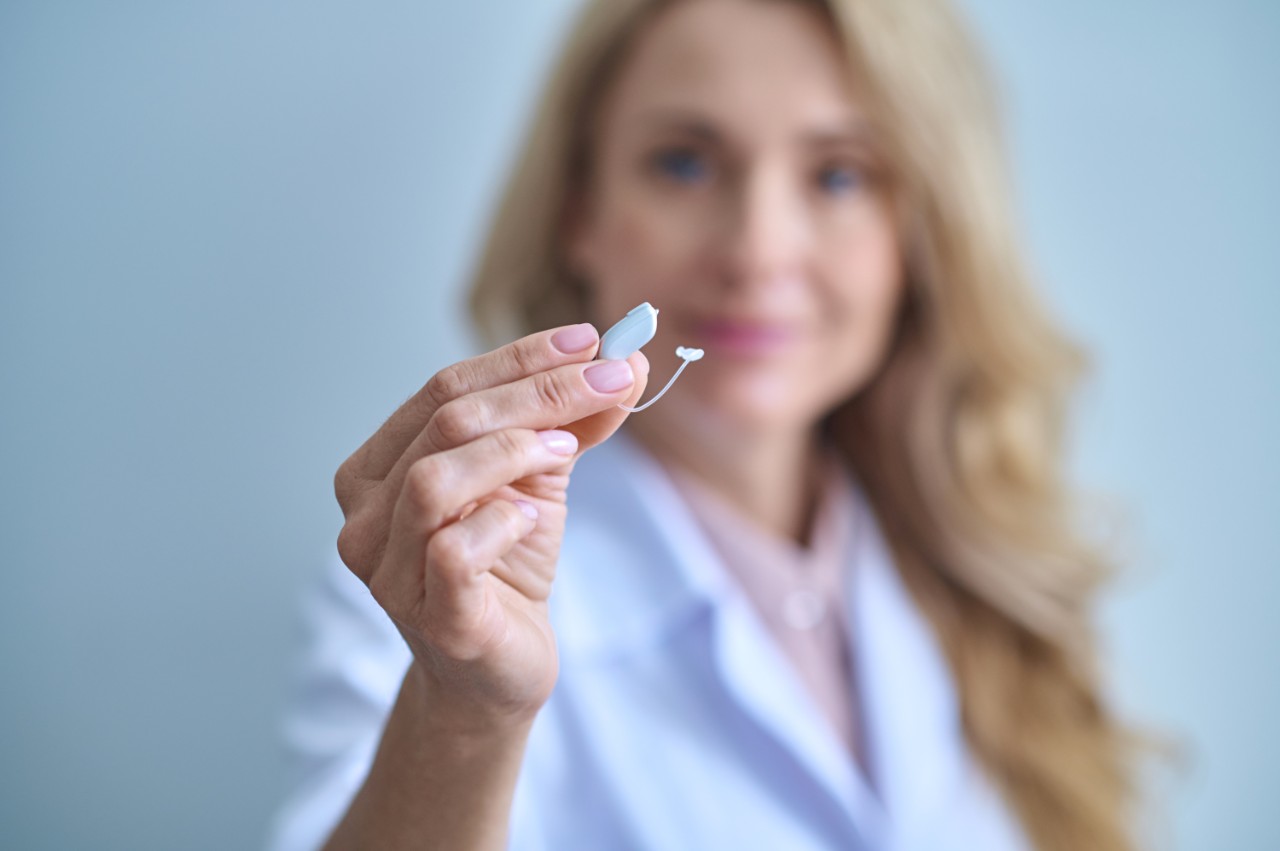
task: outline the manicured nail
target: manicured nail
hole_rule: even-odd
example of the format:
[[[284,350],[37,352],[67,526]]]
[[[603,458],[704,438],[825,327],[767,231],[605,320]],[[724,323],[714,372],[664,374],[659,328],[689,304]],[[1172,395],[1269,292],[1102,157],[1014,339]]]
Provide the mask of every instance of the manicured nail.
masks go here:
[[[538,432],[539,437],[547,448],[553,453],[566,456],[571,455],[578,450],[578,442],[576,436],[571,432],[553,429]]]
[[[629,363],[623,360],[608,360],[587,368],[584,374],[587,382],[596,392],[611,393],[630,387],[634,381],[633,371]]]
[[[588,322],[576,325],[565,327],[555,333],[551,339],[552,343],[560,352],[568,354],[582,351],[595,343],[598,339],[597,332]]]
[[[518,499],[513,501],[530,520],[536,520],[538,517],[538,510],[533,504],[525,500]]]

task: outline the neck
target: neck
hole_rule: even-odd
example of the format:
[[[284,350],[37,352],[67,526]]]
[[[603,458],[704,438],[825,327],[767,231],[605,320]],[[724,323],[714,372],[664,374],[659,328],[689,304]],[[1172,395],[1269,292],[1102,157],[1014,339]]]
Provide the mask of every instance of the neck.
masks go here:
[[[774,431],[702,434],[666,427],[655,417],[646,424],[638,419],[628,424],[629,431],[665,464],[676,465],[694,476],[762,527],[776,534],[806,544],[817,489],[815,457],[818,450],[818,441],[812,429],[779,429]]]

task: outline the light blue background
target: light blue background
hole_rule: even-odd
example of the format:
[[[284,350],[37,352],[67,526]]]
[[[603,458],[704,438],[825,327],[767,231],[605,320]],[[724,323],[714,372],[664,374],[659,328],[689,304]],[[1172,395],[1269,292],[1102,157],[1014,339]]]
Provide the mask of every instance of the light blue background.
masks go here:
[[[330,549],[340,518],[329,489],[336,465],[439,366],[467,351],[456,294],[567,3],[5,2],[0,7],[0,476],[0,848],[218,849],[255,847],[284,783],[275,729],[296,639],[295,590]],[[1098,374],[1083,396],[1076,455],[1082,477],[1128,505],[1132,565],[1103,612],[1116,690],[1134,714],[1184,739],[1186,763],[1159,784],[1171,815],[1158,844],[1185,849],[1280,848],[1274,793],[1280,753],[1280,620],[1272,613],[1280,593],[1280,345],[1271,326],[1280,318],[1280,7],[1268,0],[1037,3],[967,0],[1004,80],[1027,236],[1052,304],[1097,354]]]

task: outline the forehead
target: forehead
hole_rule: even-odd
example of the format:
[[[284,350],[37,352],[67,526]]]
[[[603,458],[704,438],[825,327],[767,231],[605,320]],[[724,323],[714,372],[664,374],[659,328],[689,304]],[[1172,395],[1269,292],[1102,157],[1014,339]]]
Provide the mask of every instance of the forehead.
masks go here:
[[[698,114],[729,130],[755,134],[850,123],[860,117],[844,54],[825,14],[813,4],[791,0],[678,0],[656,17],[639,33],[604,109],[607,123],[632,124],[665,111]]]

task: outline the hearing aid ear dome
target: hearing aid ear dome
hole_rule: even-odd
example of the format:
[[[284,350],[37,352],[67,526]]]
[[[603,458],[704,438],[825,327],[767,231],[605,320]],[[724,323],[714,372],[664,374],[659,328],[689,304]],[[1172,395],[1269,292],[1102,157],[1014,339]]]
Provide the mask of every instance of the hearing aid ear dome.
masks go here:
[[[699,348],[685,347],[679,345],[676,349],[677,356],[688,362],[700,360],[705,354],[703,350]]]
[[[681,346],[676,348],[676,354],[683,360],[674,374],[658,393],[648,401],[641,405],[632,407],[620,403],[618,407],[631,413],[642,411],[658,401],[671,387],[690,363],[702,358],[704,354],[702,349]]]

